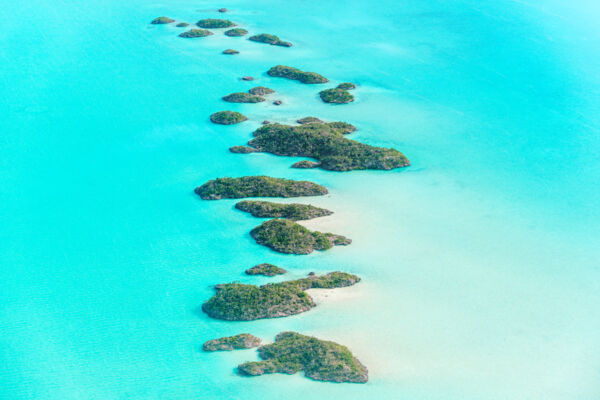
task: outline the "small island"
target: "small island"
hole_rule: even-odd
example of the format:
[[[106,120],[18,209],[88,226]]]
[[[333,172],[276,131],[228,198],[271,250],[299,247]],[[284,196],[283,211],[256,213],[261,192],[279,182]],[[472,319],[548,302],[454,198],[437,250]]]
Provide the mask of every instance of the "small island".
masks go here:
[[[248,32],[246,29],[240,28],[232,28],[234,29],[230,29],[224,32],[224,35],[231,37],[239,37],[248,34]]]
[[[325,122],[316,117],[309,116],[307,117],[301,118],[296,121],[298,124],[317,123],[321,123]]]
[[[235,153],[243,154],[247,154],[251,153],[258,152],[257,150],[251,147],[247,146],[233,146],[229,148],[230,152]]]
[[[173,22],[175,22],[176,21],[172,19],[165,16],[160,16],[162,17],[158,17],[151,21],[151,24],[169,24]]]
[[[274,90],[267,87],[259,86],[258,86],[248,90],[249,93],[255,95],[262,96],[274,93],[275,92]]]
[[[285,219],[274,219],[265,222],[253,229],[250,233],[257,243],[268,247],[277,252],[289,254],[309,254],[316,250],[323,251],[339,245],[349,245],[352,241],[344,236],[330,233],[324,233],[317,231],[311,231],[305,227],[295,222]]]
[[[222,100],[229,102],[238,103],[253,103],[264,102],[266,99],[260,96],[259,96],[244,92],[236,92],[223,97]]]
[[[269,76],[276,77],[281,77],[293,80],[297,80],[303,83],[308,84],[317,84],[324,83],[328,82],[328,79],[316,73],[312,72],[305,72],[293,67],[285,66],[281,65],[277,65],[268,70],[267,73]]]
[[[348,82],[343,82],[345,83],[341,83],[336,87],[339,89],[348,90],[352,90],[356,88],[356,85],[352,83]]]
[[[262,275],[270,277],[277,275],[285,274],[287,272],[286,270],[269,263],[264,263],[255,266],[246,270],[245,273],[248,275]]]
[[[210,121],[216,124],[228,125],[237,124],[247,120],[247,118],[242,114],[238,112],[230,111],[222,111],[214,113],[210,116]]]
[[[319,276],[311,276],[301,279],[268,284],[260,286],[236,283],[223,284],[217,285],[215,295],[202,305],[202,310],[213,318],[231,321],[247,321],[259,319],[284,317],[308,311],[317,305],[305,291],[309,289],[330,289],[351,286],[359,282],[360,278],[355,275],[342,272],[333,272]]]
[[[320,98],[326,103],[345,104],[354,101],[354,96],[345,89],[335,88],[324,90],[319,93]]]
[[[179,34],[180,37],[187,38],[193,38],[204,37],[209,36],[214,34],[210,31],[202,29],[192,29],[190,30]]]
[[[307,169],[318,168],[320,165],[320,163],[312,161],[306,160],[302,160],[291,165],[292,168],[303,169]],[[252,151],[256,153],[256,150]],[[247,147],[251,149],[253,148]]]
[[[222,19],[202,19],[197,22],[196,25],[201,28],[210,29],[227,28],[231,27],[236,26],[236,24],[228,20]]]
[[[230,198],[261,197],[296,197],[326,195],[328,192],[325,187],[309,181],[301,181],[263,176],[244,176],[246,177],[235,178],[225,177],[209,181],[200,186],[195,189],[195,193],[205,200],[214,200]]]
[[[256,130],[253,134],[255,138],[249,141],[247,145],[257,150],[283,156],[299,156],[315,158],[319,161],[318,165],[296,163],[296,167],[317,167],[328,170],[341,171],[369,169],[387,170],[409,166],[409,160],[398,150],[390,148],[375,147],[346,138],[345,135],[356,127],[345,123],[321,123],[313,122],[296,126],[284,125],[275,123],[263,126]]]
[[[368,370],[359,360],[355,358],[348,348],[344,346],[331,341],[326,341],[294,332],[282,332],[276,336],[275,343],[259,347],[258,352],[263,361],[246,362],[238,366],[238,372],[243,375],[255,376],[270,373],[278,373],[293,374],[302,370],[308,378],[319,381],[365,383],[368,379]]]
[[[203,351],[229,351],[241,349],[248,349],[257,347],[261,344],[261,339],[250,334],[246,333],[242,333],[234,336],[220,338],[207,341],[203,345]]]
[[[262,218],[285,218],[293,221],[302,220],[307,220],[319,217],[327,216],[333,214],[332,211],[307,204],[289,203],[276,203],[265,201],[250,201],[246,200],[237,203],[235,207],[240,210],[250,213],[255,217]]]
[[[278,37],[274,35],[270,34],[263,33],[257,35],[251,36],[248,40],[256,42],[265,43],[278,46],[287,47],[292,47],[292,43],[284,41],[283,41]]]
[[[176,27],[185,27],[189,26],[189,24],[185,22],[181,22],[177,24]]]
[[[232,49],[227,49],[222,52],[222,53],[228,55],[232,55],[239,54],[239,51]]]

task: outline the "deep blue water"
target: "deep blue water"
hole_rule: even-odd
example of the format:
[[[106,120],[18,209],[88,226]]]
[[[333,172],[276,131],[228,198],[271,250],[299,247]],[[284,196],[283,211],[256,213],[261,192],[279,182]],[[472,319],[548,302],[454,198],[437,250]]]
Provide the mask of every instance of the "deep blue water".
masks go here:
[[[328,3],[314,0],[195,2],[33,0],[28,2],[2,1],[0,39],[0,381],[1,399],[327,399],[598,399],[600,395],[600,250],[599,243],[600,65],[600,5],[590,1],[396,1]],[[334,215],[305,225],[351,236],[353,245],[307,256],[279,255],[255,244],[247,233],[260,221],[233,209],[234,201],[202,202],[192,188],[214,177],[253,174],[313,180],[329,187],[331,195],[309,201],[336,211]],[[289,122],[306,115],[351,122],[360,128],[352,137],[370,144],[397,147],[411,159],[412,167],[399,171],[356,171],[347,173],[289,169],[295,159],[264,154],[229,154],[229,146],[244,144],[262,120]],[[364,278],[358,286],[329,295],[313,311],[284,319],[229,323],[209,319],[197,309],[212,293],[211,284],[236,280],[261,284],[268,280],[243,276],[243,270],[262,261],[278,264],[289,270],[288,279],[314,271],[346,270]],[[199,348],[206,339],[248,331],[269,341],[282,330],[293,330],[346,344],[371,370],[367,385],[318,383],[297,374],[241,378],[233,372],[239,362],[256,359],[255,350],[205,355]],[[288,49],[218,35],[196,40],[178,39],[179,28],[147,24],[160,14],[191,22],[215,15],[220,6],[233,10],[227,16],[253,33],[272,32],[296,45]],[[339,106],[324,105],[317,97],[320,87],[267,77],[263,72],[279,63],[322,73],[334,82],[357,82],[355,103]],[[273,87],[285,104],[228,105],[219,98],[257,84]],[[236,126],[214,126],[207,116],[222,109],[242,110],[251,120]],[[219,53],[229,47],[242,51],[237,57]],[[240,82],[244,74],[260,78],[254,83]]]

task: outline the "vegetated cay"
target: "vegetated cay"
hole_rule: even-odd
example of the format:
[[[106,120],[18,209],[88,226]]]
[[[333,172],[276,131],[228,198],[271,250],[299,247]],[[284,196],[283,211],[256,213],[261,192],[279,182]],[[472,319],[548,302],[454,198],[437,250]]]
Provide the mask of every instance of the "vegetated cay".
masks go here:
[[[359,360],[355,358],[348,348],[335,342],[322,340],[294,332],[282,332],[276,336],[276,342],[259,347],[258,352],[263,361],[246,362],[238,366],[239,374],[255,376],[270,373],[278,373],[293,374],[304,369],[305,377],[320,381],[365,383],[368,379],[368,370]]]
[[[299,81],[306,84],[316,84],[329,82],[326,78],[319,74],[312,72],[305,72],[293,67],[278,65],[271,68],[267,71],[267,74],[273,77],[281,77]]]
[[[358,276],[342,272],[333,272],[325,275],[308,277],[301,279],[268,284],[260,286],[236,283],[222,284],[217,286],[215,295],[202,305],[202,310],[213,318],[232,321],[246,321],[259,319],[284,317],[308,311],[316,305],[312,298],[304,290],[321,288],[328,289],[352,286],[361,280]]]
[[[317,196],[329,193],[325,187],[309,181],[301,181],[263,176],[246,176],[237,178],[226,177],[208,181],[195,189],[195,193],[205,200],[214,200],[230,198],[261,197],[285,197]]]
[[[250,213],[255,217],[262,218],[283,218],[291,220],[307,220],[333,214],[332,211],[307,204],[291,203],[277,203],[265,201],[252,201],[247,200],[236,203],[235,207],[240,210]]]
[[[249,233],[257,243],[268,247],[278,252],[290,254],[309,254],[316,250],[326,250],[331,248],[335,245],[347,245],[351,243],[351,240],[341,235],[316,231],[311,231],[305,227],[295,222],[285,219],[275,219],[264,222]]]

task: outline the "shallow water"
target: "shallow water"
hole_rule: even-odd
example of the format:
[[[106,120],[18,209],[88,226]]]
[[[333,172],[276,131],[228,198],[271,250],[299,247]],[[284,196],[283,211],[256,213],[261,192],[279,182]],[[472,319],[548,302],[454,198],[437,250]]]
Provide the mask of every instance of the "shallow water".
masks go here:
[[[0,399],[319,399],[342,396],[348,399],[597,399],[600,395],[599,177],[600,125],[599,5],[591,2],[423,1],[369,3],[351,0],[342,6],[309,0],[282,3],[231,1],[227,4],[184,1],[154,2],[36,0],[5,3],[1,9],[0,62],[0,204]],[[307,256],[280,255],[255,244],[247,232],[261,221],[233,209],[234,201],[201,202],[191,189],[214,177],[254,174],[313,180],[330,188],[330,195],[309,200],[336,213],[304,225],[347,235],[354,244]],[[297,159],[261,154],[230,154],[227,147],[245,143],[262,120],[290,121],[306,115],[354,123],[360,128],[352,137],[370,144],[397,147],[413,161],[409,169],[384,172],[358,171],[343,173],[288,168]],[[235,323],[212,320],[197,311],[216,283],[234,280],[263,283],[268,279],[243,276],[243,270],[260,262],[272,262],[290,270],[286,278],[300,277],[311,271],[345,270],[364,277],[358,286],[333,292],[314,310],[290,318]],[[297,374],[242,378],[233,373],[237,363],[257,358],[253,350],[214,354],[199,350],[204,340],[246,331],[270,340],[282,330],[295,330],[345,344],[371,369],[367,385],[318,383]],[[272,32],[296,45],[288,49],[218,35],[198,40],[177,39],[178,27],[147,25],[155,16],[166,15],[189,22],[218,15],[212,10],[224,6],[232,10],[228,17],[254,32]],[[263,72],[279,63],[322,73],[335,83],[349,81],[359,84],[353,105],[331,106],[317,100],[320,87],[267,77]],[[257,84],[273,87],[284,104],[228,105],[218,99]],[[228,127],[211,125],[208,114],[224,109],[241,110],[251,121]],[[242,51],[237,57],[218,54],[229,47]],[[244,74],[260,78],[254,84],[237,80]]]

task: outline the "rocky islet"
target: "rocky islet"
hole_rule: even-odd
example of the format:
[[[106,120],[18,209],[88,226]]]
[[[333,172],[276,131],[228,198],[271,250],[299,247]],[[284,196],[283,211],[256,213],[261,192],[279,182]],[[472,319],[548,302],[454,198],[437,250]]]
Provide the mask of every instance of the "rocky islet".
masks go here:
[[[302,220],[306,220],[326,216],[333,214],[332,211],[307,204],[291,203],[277,203],[266,201],[252,201],[247,200],[236,203],[235,207],[238,209],[249,213],[255,217],[262,218],[285,218],[293,221]]]
[[[276,283],[271,283],[260,286],[237,283],[220,284],[215,287],[216,294],[202,305],[202,310],[212,318],[231,321],[248,321],[260,319],[285,317],[308,311],[316,306],[315,302],[305,291],[309,289],[331,289],[351,286],[361,281],[358,276],[342,272],[333,272],[319,276],[314,275],[306,278]]]
[[[387,170],[405,167],[411,164],[402,153],[395,149],[372,146],[346,138],[350,130],[355,128],[344,123],[332,123],[310,122],[298,126],[284,125],[275,123],[260,127],[253,134],[254,138],[248,142],[248,146],[262,152],[266,152],[281,156],[310,157],[318,160],[318,164],[296,164],[296,168],[318,167],[326,170],[343,171],[362,169],[370,169]]]
[[[203,344],[203,351],[228,351],[253,348],[259,346],[261,342],[261,339],[248,333],[244,333],[236,335],[209,340]]]
[[[288,47],[292,47],[292,42],[283,41],[275,35],[264,33],[255,35],[248,38],[248,40],[256,42],[264,43],[277,46]]]
[[[258,352],[263,361],[246,362],[238,366],[238,372],[244,375],[254,376],[272,373],[293,374],[303,370],[306,377],[314,380],[343,383],[342,382],[364,383],[368,381],[368,370],[350,351],[347,347],[331,341],[327,341],[293,332],[282,332],[276,336],[275,343],[269,344],[259,347]]]
[[[211,180],[196,188],[195,193],[205,200],[214,200],[230,198],[261,197],[289,197],[320,196],[329,193],[325,187],[309,181],[300,181],[281,178],[276,178],[265,176],[247,176],[238,178],[224,177]]]
[[[265,222],[250,231],[250,235],[254,238],[257,243],[268,247],[280,253],[295,254],[309,254],[316,250],[322,251],[330,249],[334,246],[349,245],[352,241],[344,236],[327,232],[311,231],[307,228],[293,221],[285,219],[274,219]]]
[[[261,275],[271,277],[278,275],[285,274],[287,271],[284,269],[272,264],[266,263],[262,263],[246,270],[245,273],[248,275]]]

